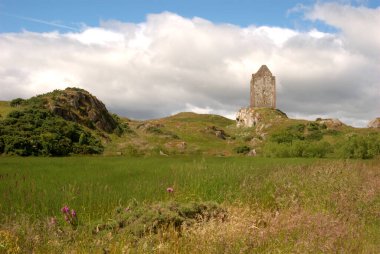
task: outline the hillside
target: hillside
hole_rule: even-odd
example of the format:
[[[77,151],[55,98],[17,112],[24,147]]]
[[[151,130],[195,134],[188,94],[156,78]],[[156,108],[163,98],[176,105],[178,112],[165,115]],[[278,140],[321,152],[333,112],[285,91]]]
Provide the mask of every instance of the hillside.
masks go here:
[[[104,155],[130,155],[135,156],[193,154],[217,156],[234,156],[239,155],[250,156],[261,155],[271,157],[331,157],[370,158],[380,153],[380,134],[379,129],[354,128],[332,119],[317,119],[313,121],[290,119],[280,111],[265,108],[255,109],[260,116],[260,121],[254,126],[249,128],[237,127],[235,121],[217,115],[199,114],[187,112],[160,119],[142,121],[124,120],[129,127],[129,132],[119,137],[112,135],[112,142],[105,147]],[[370,152],[364,152],[364,149],[371,150]]]
[[[26,100],[19,98],[15,99],[10,102],[2,102],[0,105],[1,118],[0,125],[0,153],[14,155],[31,156],[65,156],[71,154],[98,154],[103,152],[104,148],[101,142],[109,139],[107,134],[117,130],[119,134],[123,132],[123,127],[118,122],[107,110],[104,104],[85,90],[74,88],[68,88],[64,90],[56,90],[52,92],[36,96]]]
[[[290,119],[282,111],[265,108],[257,108],[253,109],[254,121],[252,127],[237,127],[236,121],[218,115],[200,114],[185,112],[164,118],[142,121],[136,121],[110,114],[102,102],[85,90],[74,88],[68,88],[37,96],[26,100],[16,99],[10,102],[0,102],[1,125],[0,152],[11,154],[30,155],[59,155],[95,153],[102,153],[107,156],[149,156],[156,155],[167,156],[180,155],[243,156],[247,155],[252,156],[260,155],[271,157],[335,157],[358,158],[371,158],[380,154],[380,129],[354,128],[332,119],[317,119],[313,121]],[[70,146],[69,150],[55,152],[50,151],[38,152],[42,149],[47,149],[49,142],[56,143],[58,147]],[[73,148],[84,145],[89,146],[85,149]],[[7,142],[13,147],[12,149],[7,148]],[[31,151],[26,153],[21,151],[26,149]],[[22,112],[16,114],[12,111]]]

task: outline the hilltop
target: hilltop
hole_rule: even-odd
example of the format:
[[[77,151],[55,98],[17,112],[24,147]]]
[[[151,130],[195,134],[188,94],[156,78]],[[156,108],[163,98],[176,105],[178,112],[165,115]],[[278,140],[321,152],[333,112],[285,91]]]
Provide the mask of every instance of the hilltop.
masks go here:
[[[1,124],[8,127],[1,133],[3,146],[1,152],[10,154],[31,155],[58,155],[96,153],[101,153],[108,156],[146,156],[159,155],[163,156],[188,155],[228,156],[245,155],[254,156],[258,155],[278,157],[316,157],[341,156],[351,158],[371,158],[379,153],[379,129],[357,128],[348,126],[335,119],[318,119],[312,121],[293,119],[288,118],[285,113],[277,109],[263,108],[255,108],[250,111],[253,121],[250,127],[242,127],[241,120],[236,121],[216,115],[185,112],[164,118],[142,121],[133,120],[110,113],[102,102],[85,90],[76,88],[68,88],[36,96],[26,100],[20,99],[0,103]],[[70,147],[76,147],[86,145],[87,149],[69,149],[63,152],[37,152],[46,146],[46,142],[51,142],[59,144],[63,143]],[[30,147],[31,152],[25,153],[19,152],[26,147]],[[6,141],[17,148],[11,149],[7,148]],[[41,112],[47,115],[31,121],[36,115],[41,116]],[[30,144],[32,136],[36,141],[40,145]],[[20,139],[11,138],[15,130]],[[59,129],[50,128],[53,126],[64,126]],[[88,138],[80,140],[80,136]],[[30,125],[26,130],[24,125]]]
[[[108,134],[114,131],[123,132],[122,125],[118,122],[118,118],[111,115],[107,110],[104,104],[85,90],[74,88],[68,88],[64,90],[56,90],[52,92],[36,96],[26,100],[19,98],[15,99],[10,102],[1,102],[0,107],[1,120],[0,123],[0,153],[27,156],[31,155],[38,156],[63,156],[71,154],[99,154],[103,152],[104,148],[102,143],[106,139]]]

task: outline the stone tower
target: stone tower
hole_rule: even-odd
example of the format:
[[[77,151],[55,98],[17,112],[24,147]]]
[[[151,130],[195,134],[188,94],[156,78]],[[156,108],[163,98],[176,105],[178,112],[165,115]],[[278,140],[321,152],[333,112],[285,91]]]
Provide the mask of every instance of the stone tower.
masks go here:
[[[252,78],[250,84],[250,106],[251,108],[255,107],[276,108],[276,89],[275,78],[270,71],[266,65],[262,65],[258,71],[254,74],[252,74]]]

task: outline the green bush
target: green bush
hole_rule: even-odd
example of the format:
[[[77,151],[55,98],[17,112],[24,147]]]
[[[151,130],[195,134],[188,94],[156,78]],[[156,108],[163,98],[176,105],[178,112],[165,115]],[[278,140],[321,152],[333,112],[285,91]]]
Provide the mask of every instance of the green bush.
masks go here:
[[[0,121],[0,135],[1,137],[0,152],[8,154],[12,154],[24,156],[28,156],[32,155],[36,156],[40,155],[51,156],[64,156],[71,153],[82,154],[102,153],[103,147],[100,141],[78,124],[60,118],[45,110],[31,108],[19,111],[13,111],[2,121]]]
[[[16,107],[21,105],[23,104],[25,100],[21,98],[15,98],[17,99],[13,99],[10,103],[11,108],[12,107]]]
[[[320,158],[327,157],[325,156],[333,151],[332,146],[327,142],[315,142],[301,141],[297,140],[290,144],[284,143],[278,143],[270,142],[266,143],[263,149],[263,155],[267,157],[316,157]]]
[[[338,149],[340,157],[344,158],[369,159],[374,157],[380,154],[380,139],[379,134],[372,134],[365,136],[361,136],[355,135],[347,138],[345,141],[338,144]]]
[[[237,147],[234,149],[236,153],[241,154],[241,153],[244,154],[248,153],[251,149],[248,146],[244,145],[245,146],[241,146]]]

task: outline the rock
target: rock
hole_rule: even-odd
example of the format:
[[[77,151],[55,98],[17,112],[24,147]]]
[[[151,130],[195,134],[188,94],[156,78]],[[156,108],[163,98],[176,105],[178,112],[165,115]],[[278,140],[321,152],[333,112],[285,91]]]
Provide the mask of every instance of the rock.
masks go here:
[[[121,156],[122,154],[123,153],[119,151],[115,153],[117,154],[115,155]]]
[[[56,90],[51,97],[49,94],[43,95],[46,100],[44,106],[56,115],[60,116],[64,119],[82,124],[92,129],[96,128],[103,131],[110,133],[118,126],[117,122],[108,111],[102,102],[85,90],[77,88],[66,88],[64,91]]]
[[[154,128],[160,128],[164,127],[164,125],[159,123],[157,123],[145,122],[140,124],[135,128],[143,130],[147,132],[150,132],[148,131]]]
[[[380,118],[376,118],[374,119],[369,122],[367,127],[370,128],[380,128]]]
[[[335,118],[331,118],[325,119],[317,118],[316,121],[317,122],[320,124],[324,124],[329,128],[334,128],[338,127],[343,126],[343,124],[340,120]]]
[[[237,126],[238,127],[252,127],[257,125],[261,118],[259,113],[257,112],[252,108],[243,108],[239,110],[236,116]]]
[[[256,152],[255,149],[250,150],[247,154],[247,156],[255,157],[256,156]]]
[[[281,111],[277,109],[265,108],[241,108],[236,115],[236,121],[237,127],[256,127],[256,129],[261,128],[260,130],[271,127],[275,123],[277,123],[287,118],[286,114]]]
[[[167,148],[176,149],[180,151],[184,151],[187,147],[187,143],[183,141],[179,140],[174,140],[176,141],[171,141],[165,144],[166,149]]]
[[[222,129],[220,129],[215,126],[209,126],[207,127],[206,127],[204,131],[207,133],[213,134],[217,137],[224,140],[229,137],[231,136],[229,135]]]
[[[168,155],[164,153],[164,152],[160,150],[159,153],[161,156],[168,156]]]

